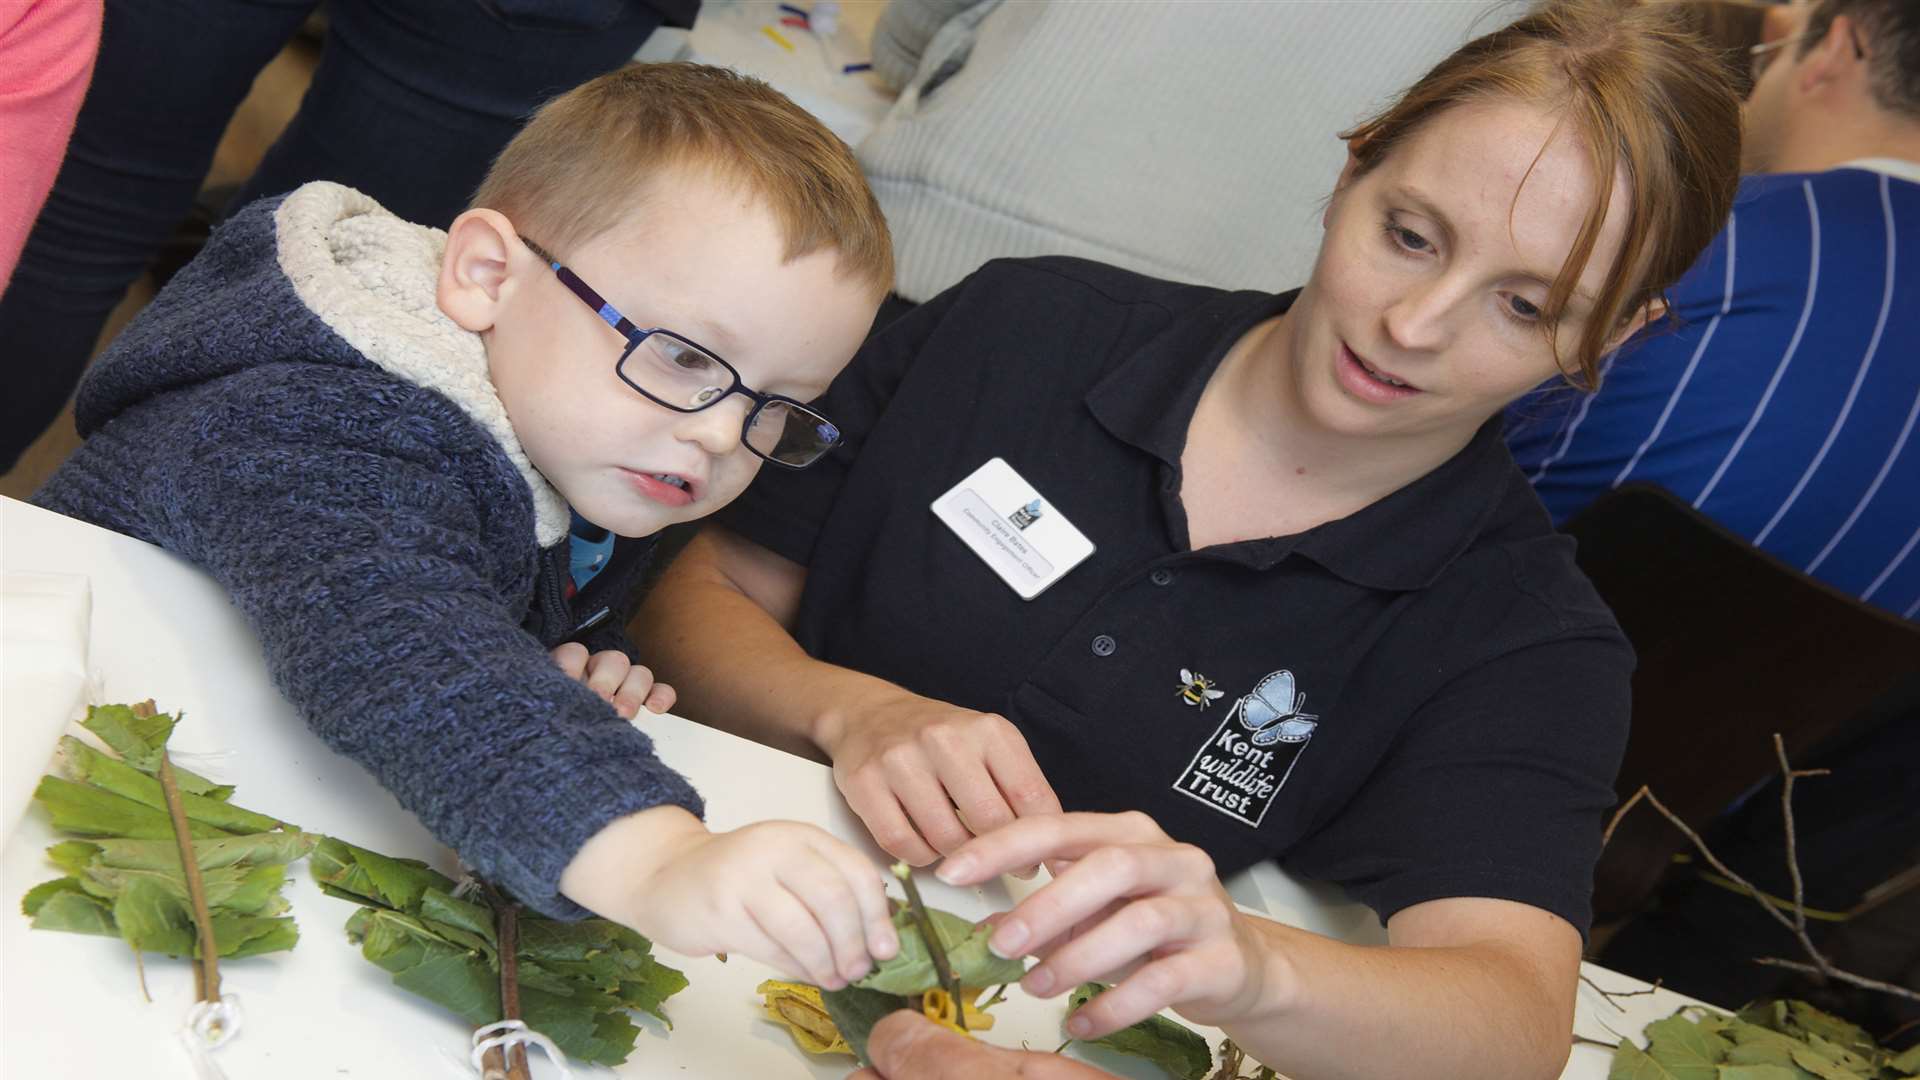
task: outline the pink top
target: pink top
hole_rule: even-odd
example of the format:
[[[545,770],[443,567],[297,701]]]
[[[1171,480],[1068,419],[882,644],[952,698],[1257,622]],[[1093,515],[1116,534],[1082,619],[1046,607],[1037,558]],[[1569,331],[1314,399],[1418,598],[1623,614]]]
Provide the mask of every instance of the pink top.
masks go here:
[[[0,0],[0,292],[4,291],[32,225],[54,181],[93,69],[103,16],[103,0]]]

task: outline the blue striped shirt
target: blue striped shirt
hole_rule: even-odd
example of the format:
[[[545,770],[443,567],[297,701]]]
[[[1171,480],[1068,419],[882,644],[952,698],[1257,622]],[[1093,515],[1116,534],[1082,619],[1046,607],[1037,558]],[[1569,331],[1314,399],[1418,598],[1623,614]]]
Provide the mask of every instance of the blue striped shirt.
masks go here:
[[[1920,613],[1920,440],[1914,431],[1920,412],[1920,183],[1862,166],[1817,173],[1753,175],[1744,179],[1727,226],[1670,294],[1681,328],[1651,332],[1606,359],[1602,392],[1588,398],[1563,389],[1539,391],[1508,410],[1509,447],[1557,522],[1566,519],[1610,489],[1632,481],[1658,483],[1767,552],[1849,594],[1911,620]]]

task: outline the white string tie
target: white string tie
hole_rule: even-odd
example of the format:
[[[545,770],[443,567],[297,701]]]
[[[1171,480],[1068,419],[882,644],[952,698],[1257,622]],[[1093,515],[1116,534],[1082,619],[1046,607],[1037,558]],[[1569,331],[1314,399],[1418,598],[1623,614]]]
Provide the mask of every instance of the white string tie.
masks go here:
[[[235,1038],[242,1028],[243,1016],[237,995],[225,994],[217,1001],[198,1001],[189,1011],[178,1036],[192,1060],[196,1075],[202,1080],[225,1080],[225,1074],[210,1055]]]
[[[472,1035],[473,1046],[468,1060],[472,1071],[483,1080],[505,1080],[505,1073],[498,1070],[488,1071],[483,1064],[483,1057],[490,1050],[497,1048],[509,1053],[513,1047],[538,1046],[558,1070],[561,1080],[572,1080],[573,1075],[564,1054],[549,1037],[528,1027],[523,1020],[506,1020],[478,1028]]]

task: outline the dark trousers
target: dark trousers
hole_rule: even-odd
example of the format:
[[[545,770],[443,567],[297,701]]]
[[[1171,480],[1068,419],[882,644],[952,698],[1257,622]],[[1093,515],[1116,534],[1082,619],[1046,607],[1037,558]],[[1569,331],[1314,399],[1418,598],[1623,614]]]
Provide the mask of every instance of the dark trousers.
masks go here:
[[[320,0],[107,0],[99,59],[62,168],[0,304],[0,365],[10,390],[0,397],[0,473],[11,469],[21,452],[55,419],[75,386],[107,317],[191,208],[224,130],[257,75],[298,30]],[[328,0],[329,28],[321,59],[298,113],[236,198],[234,206],[323,178],[359,188],[405,219],[444,228],[464,207],[494,157],[542,101],[627,62],[661,20],[654,8],[634,0]]]

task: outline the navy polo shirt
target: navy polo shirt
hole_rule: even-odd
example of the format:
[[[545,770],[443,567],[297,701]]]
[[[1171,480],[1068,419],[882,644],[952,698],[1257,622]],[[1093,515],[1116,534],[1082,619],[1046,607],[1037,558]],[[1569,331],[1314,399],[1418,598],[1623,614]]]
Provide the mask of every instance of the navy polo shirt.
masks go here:
[[[1231,344],[1256,324],[1286,310],[1293,297],[1168,283],[1076,259],[995,261],[874,336],[819,403],[849,441],[807,472],[769,471],[718,520],[809,570],[794,635],[812,656],[888,679],[919,694],[1003,715],[1018,726],[1067,810],[1144,810],[1174,837],[1206,849],[1224,875],[1269,857],[1302,876],[1339,883],[1385,918],[1411,904],[1453,896],[1499,897],[1538,906],[1585,930],[1601,827],[1626,737],[1632,652],[1503,446],[1496,417],[1452,460],[1360,512],[1302,533],[1191,550],[1181,496],[1181,452],[1201,392]],[[991,458],[1002,457],[1096,545],[1093,555],[1032,601],[1023,601],[929,510],[934,500]]]

